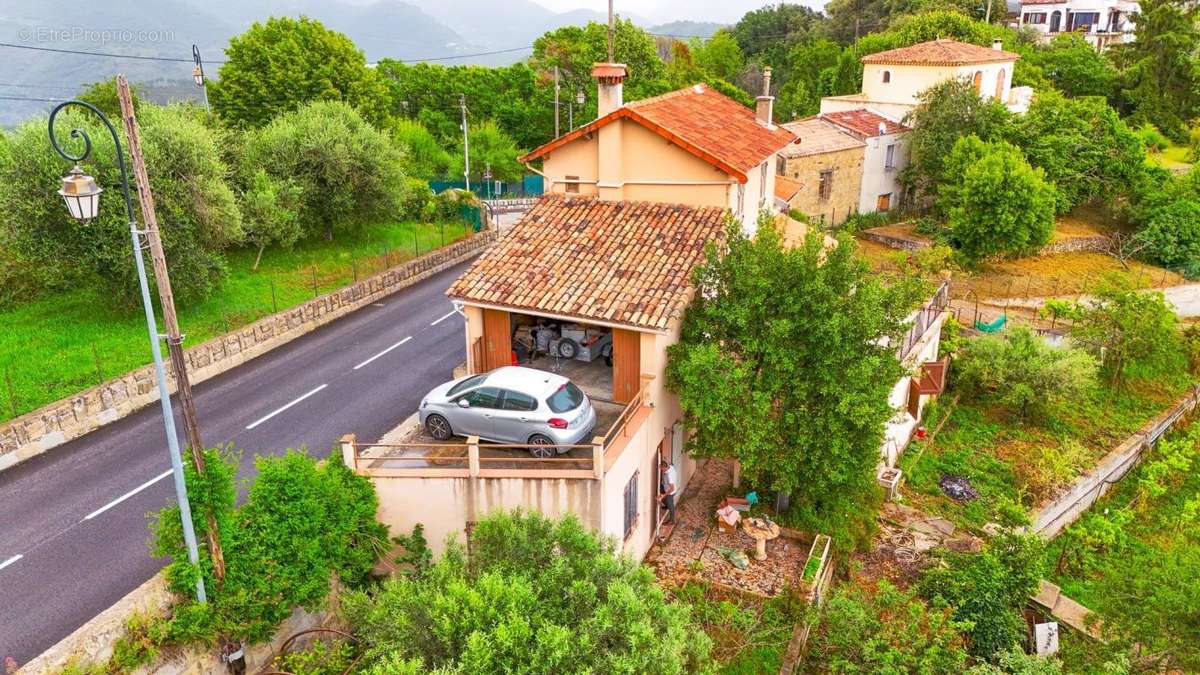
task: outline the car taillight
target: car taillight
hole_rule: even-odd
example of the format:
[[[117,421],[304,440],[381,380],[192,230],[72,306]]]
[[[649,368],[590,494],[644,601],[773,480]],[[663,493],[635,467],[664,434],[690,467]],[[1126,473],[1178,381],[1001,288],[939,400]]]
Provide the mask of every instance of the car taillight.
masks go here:
[[[565,419],[559,418],[550,418],[547,423],[550,427],[558,429],[564,429],[568,428],[568,423]]]

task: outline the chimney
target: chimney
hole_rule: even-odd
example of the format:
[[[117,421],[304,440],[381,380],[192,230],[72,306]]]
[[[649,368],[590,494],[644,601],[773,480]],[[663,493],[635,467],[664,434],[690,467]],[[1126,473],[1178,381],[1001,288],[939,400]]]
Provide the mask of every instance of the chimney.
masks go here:
[[[1002,42],[1002,38],[994,38],[992,45],[993,49],[997,51],[1003,51]]]
[[[602,117],[622,107],[623,103],[623,81],[626,75],[626,64],[614,63],[595,63],[591,74],[598,82],[598,96],[597,101],[598,111],[598,117]]]
[[[769,128],[773,128],[773,103],[774,99],[770,94],[771,68],[766,66],[763,71],[763,86],[762,95],[758,96],[756,100],[756,118],[759,123]]]

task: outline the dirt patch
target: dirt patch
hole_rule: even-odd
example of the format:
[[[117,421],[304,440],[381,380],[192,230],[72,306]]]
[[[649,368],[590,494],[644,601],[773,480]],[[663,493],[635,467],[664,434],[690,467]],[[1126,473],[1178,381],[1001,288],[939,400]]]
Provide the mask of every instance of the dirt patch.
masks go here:
[[[1092,252],[1073,252],[1037,256],[988,264],[977,274],[956,278],[953,288],[956,297],[965,297],[969,290],[981,298],[1007,298],[1075,295],[1082,293],[1099,282],[1108,274],[1121,276],[1138,288],[1162,288],[1188,283],[1182,276],[1165,269],[1131,260],[1127,270],[1113,256]]]

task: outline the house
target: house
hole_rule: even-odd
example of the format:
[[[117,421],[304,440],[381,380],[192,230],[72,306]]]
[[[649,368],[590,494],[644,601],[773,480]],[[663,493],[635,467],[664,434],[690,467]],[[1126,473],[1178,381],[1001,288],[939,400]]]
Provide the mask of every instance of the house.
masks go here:
[[[813,221],[836,225],[841,223],[859,208],[863,171],[864,150],[866,143],[821,116],[814,116],[782,125],[797,137],[798,141],[787,146],[777,157],[776,173],[799,183],[801,187],[788,201],[789,209],[796,209]]]
[[[903,200],[903,188],[899,179],[900,171],[908,164],[908,149],[907,134],[911,129],[871,111],[863,109],[825,113],[820,118],[835,125],[848,134],[864,143],[861,184],[857,211],[861,213],[884,212],[897,208]]]
[[[1032,97],[1032,90],[1027,87],[1012,87],[1011,80],[1018,54],[1003,50],[999,39],[989,48],[948,39],[939,39],[864,56],[863,91],[854,95],[823,97],[820,110],[821,114],[862,109],[866,109],[893,120],[903,121],[905,115],[918,105],[920,94],[935,85],[953,78],[966,78],[973,82],[976,91],[980,96],[1000,100],[1013,112],[1025,112]]]
[[[598,118],[537,148],[519,159],[526,164],[540,159],[547,192],[571,195],[594,195],[603,200],[647,201],[727,208],[749,234],[753,234],[760,209],[774,209],[774,166],[777,153],[795,139],[792,134],[772,122],[773,98],[765,94],[759,97],[755,112],[703,84],[627,104],[622,100],[622,85],[626,72],[624,64],[597,64],[592,72],[598,83]],[[769,85],[769,69],[764,75],[764,92]]]
[[[1018,25],[1028,27],[1038,32],[1041,38],[1047,41],[1062,33],[1074,32],[1080,34],[1090,44],[1101,51],[1113,44],[1122,44],[1134,41],[1134,18],[1139,10],[1139,4],[1134,0],[1021,0]]]

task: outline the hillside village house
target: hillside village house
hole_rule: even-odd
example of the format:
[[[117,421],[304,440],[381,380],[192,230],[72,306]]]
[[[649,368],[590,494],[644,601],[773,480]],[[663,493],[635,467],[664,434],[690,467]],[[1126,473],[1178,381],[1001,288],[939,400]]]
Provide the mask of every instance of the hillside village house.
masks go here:
[[[1018,21],[1019,26],[1026,26],[1038,32],[1043,40],[1049,40],[1062,33],[1072,32],[1080,34],[1090,44],[1101,51],[1114,44],[1122,44],[1134,41],[1134,18],[1139,9],[1139,4],[1134,0],[1021,0]]]
[[[789,208],[798,210],[813,221],[834,225],[840,224],[858,209],[862,180],[865,143],[842,130],[839,126],[817,116],[788,123],[782,126],[800,139],[783,150],[777,160],[776,172],[799,183],[799,189],[788,201]]]
[[[485,373],[518,360],[540,369],[562,372],[589,394],[600,418],[590,442],[550,459],[531,457],[524,446],[490,446],[468,437],[464,452],[413,444],[357,445],[352,437],[343,438],[343,458],[358,474],[371,476],[380,499],[380,519],[400,533],[421,522],[433,550],[440,551],[445,537],[469,530],[473,522],[493,509],[531,508],[553,517],[573,513],[590,527],[613,538],[622,551],[640,560],[659,535],[670,531],[660,500],[659,462],[665,460],[677,467],[679,496],[695,472],[695,462],[682,451],[687,437],[677,399],[665,387],[666,350],[678,340],[685,310],[695,292],[690,279],[708,244],[720,240],[732,215],[750,235],[756,231],[758,210],[773,211],[779,192],[790,189],[774,181],[777,156],[794,141],[794,135],[770,121],[771,97],[760,97],[757,113],[701,85],[626,105],[621,101],[622,64],[598,64],[601,117],[531,152],[524,159],[542,158],[550,192],[499,238],[446,292],[465,318],[466,372]],[[897,384],[896,405],[916,415],[935,388],[930,383],[912,395],[925,361],[936,354],[944,305],[933,304],[915,314],[914,330],[898,348],[913,365],[914,376]],[[522,342],[531,326],[553,326],[591,349],[611,344],[609,358],[558,358]],[[887,430],[890,448],[901,448],[916,420],[899,414]],[[492,423],[504,422],[503,403]]]
[[[837,126],[846,133],[864,143],[863,169],[857,210],[862,213],[885,212],[898,207],[902,201],[903,188],[899,179],[900,170],[908,163],[908,146],[906,134],[912,129],[865,109],[854,110],[824,113],[821,118]]]

